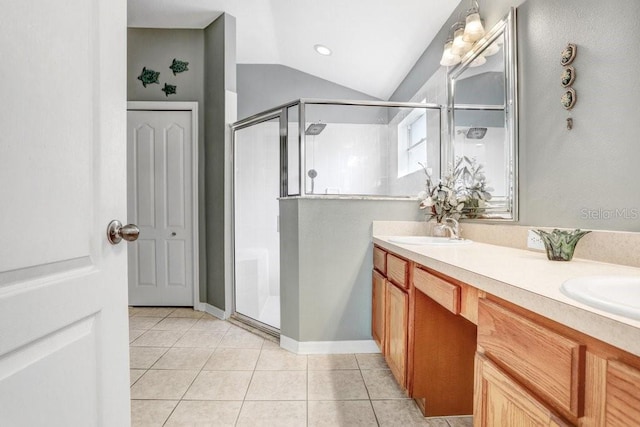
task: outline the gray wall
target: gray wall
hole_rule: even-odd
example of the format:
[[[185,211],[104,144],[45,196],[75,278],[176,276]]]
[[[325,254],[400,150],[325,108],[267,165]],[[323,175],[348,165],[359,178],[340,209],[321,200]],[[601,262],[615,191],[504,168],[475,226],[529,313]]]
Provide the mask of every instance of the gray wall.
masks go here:
[[[236,40],[235,18],[224,13],[204,30],[205,64],[205,123],[207,131],[206,139],[205,160],[206,169],[205,173],[206,223],[207,257],[206,261],[207,277],[207,295],[206,302],[222,310],[226,309],[225,298],[225,279],[226,275],[225,254],[227,242],[225,238],[225,228],[230,227],[226,219],[225,180],[227,163],[226,158],[227,154],[226,137],[227,129],[225,109],[226,91],[236,92],[235,61]]]
[[[415,201],[361,200],[284,199],[280,201],[281,287],[281,334],[299,341],[320,341],[365,340],[371,339],[371,282],[372,260],[371,227],[374,220],[401,220],[416,221],[424,218]]]
[[[199,235],[204,237],[206,228],[204,189],[205,185],[204,161],[205,143],[204,61],[205,57],[204,30],[149,29],[129,28],[128,33],[127,76],[127,100],[132,101],[198,101],[198,153],[199,163],[198,167],[199,205]],[[200,300],[206,302],[206,239],[199,238],[199,254]],[[145,88],[138,79],[143,67],[150,68],[161,73],[159,77],[160,84],[150,84]],[[169,68],[174,58],[187,61],[189,70],[174,76]],[[165,82],[177,86],[176,94],[167,96],[161,90]]]
[[[359,100],[378,100],[376,98],[343,86],[283,65],[269,64],[237,64],[238,111],[238,119],[242,119],[263,111],[300,98],[321,98]]]
[[[640,231],[640,170],[637,166],[640,150],[637,136],[640,132],[640,123],[637,119],[637,101],[640,97],[640,83],[637,76],[640,54],[637,44],[640,39],[640,2],[633,0],[606,2],[595,0],[532,0],[526,1],[480,1],[481,13],[490,29],[513,6],[518,6],[518,20],[520,136],[520,223],[527,225],[575,227],[598,229]],[[392,100],[408,100],[439,67],[438,62],[450,27],[466,4],[462,3],[392,96]],[[570,113],[561,108],[559,101],[562,91],[558,78],[562,69],[559,63],[560,52],[569,41],[578,44],[578,53],[573,65],[576,69],[577,78],[573,86],[577,93],[578,103]],[[574,129],[568,132],[564,124],[567,117],[573,117]]]
[[[204,49],[204,34],[202,30],[146,29],[131,28],[128,30],[127,81],[127,98],[131,101],[203,101]],[[160,84],[149,84],[145,89],[141,81],[137,79],[144,67],[160,72],[159,80]],[[187,61],[189,70],[175,76],[169,68],[174,58]],[[165,82],[177,86],[177,94],[166,96],[162,90]]]
[[[640,123],[638,117],[640,50],[637,45],[640,40],[640,3],[636,0],[620,0],[612,3],[593,0],[569,1],[531,0],[519,7],[520,91],[520,169],[521,224],[574,227],[597,229],[640,231],[640,218],[631,211],[640,209],[640,170],[638,166]],[[577,77],[573,86],[577,93],[577,103],[570,114],[558,104],[561,96],[559,54],[568,41],[578,45],[577,56],[573,64]],[[611,212],[612,219],[602,210],[627,209],[628,218]],[[566,131],[565,118],[572,116],[574,121],[574,130]],[[593,213],[596,219],[585,219],[583,209]]]
[[[224,14],[203,30],[149,29],[128,29],[128,101],[197,101],[199,105],[199,164],[200,274],[200,300],[225,310],[225,159],[225,134],[227,130],[225,110],[226,91],[236,92],[235,61],[235,17]],[[144,88],[137,78],[144,66],[160,72],[160,85],[152,84]],[[169,67],[174,58],[189,61],[189,71],[174,76]],[[177,94],[168,96],[160,90],[166,82],[177,85]]]

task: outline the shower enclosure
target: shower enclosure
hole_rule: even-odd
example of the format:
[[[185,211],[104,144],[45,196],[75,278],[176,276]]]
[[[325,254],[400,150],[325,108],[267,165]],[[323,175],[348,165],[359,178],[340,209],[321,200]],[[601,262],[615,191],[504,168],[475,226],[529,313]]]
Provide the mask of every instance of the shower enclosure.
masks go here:
[[[415,197],[424,187],[425,169],[435,177],[440,175],[442,107],[434,104],[302,99],[272,109],[232,124],[233,166],[233,288],[234,298],[233,317],[274,334],[278,334],[280,326],[280,267],[281,259],[279,231],[279,199],[286,197],[305,197],[324,198],[363,197],[404,198]]]

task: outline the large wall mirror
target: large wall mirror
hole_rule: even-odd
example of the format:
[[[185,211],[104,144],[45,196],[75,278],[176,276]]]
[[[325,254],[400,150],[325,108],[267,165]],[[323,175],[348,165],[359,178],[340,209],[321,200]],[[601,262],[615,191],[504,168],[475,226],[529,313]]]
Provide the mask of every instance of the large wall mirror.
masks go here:
[[[460,176],[465,187],[481,189],[485,195],[466,208],[465,216],[469,218],[516,221],[518,217],[518,179],[517,172],[518,156],[517,72],[516,13],[513,7],[507,16],[474,45],[473,49],[465,56],[460,64],[448,72],[448,87],[449,137],[443,148],[443,171],[465,171]]]

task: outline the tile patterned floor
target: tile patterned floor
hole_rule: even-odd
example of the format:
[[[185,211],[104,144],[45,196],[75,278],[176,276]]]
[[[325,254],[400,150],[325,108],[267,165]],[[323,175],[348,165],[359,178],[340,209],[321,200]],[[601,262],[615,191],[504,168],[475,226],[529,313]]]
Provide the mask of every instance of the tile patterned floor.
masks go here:
[[[471,427],[471,417],[423,418],[413,401],[407,398],[397,385],[380,354],[297,355],[281,349],[275,344],[236,326],[203,313],[183,308],[130,308],[130,349],[132,426],[270,426],[398,426]]]

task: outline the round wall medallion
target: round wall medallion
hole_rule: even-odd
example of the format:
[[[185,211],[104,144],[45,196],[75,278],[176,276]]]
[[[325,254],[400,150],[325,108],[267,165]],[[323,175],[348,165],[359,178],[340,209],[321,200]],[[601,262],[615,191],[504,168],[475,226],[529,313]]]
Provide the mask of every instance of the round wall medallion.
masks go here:
[[[567,66],[563,71],[561,75],[561,83],[562,87],[567,87],[572,85],[575,79],[576,75],[575,69],[571,66]]]
[[[572,109],[576,102],[576,93],[574,89],[570,88],[565,91],[561,98],[561,103],[564,108],[568,110]]]
[[[575,44],[569,43],[561,53],[561,65],[568,65],[572,63],[575,58],[577,49],[577,47]]]

